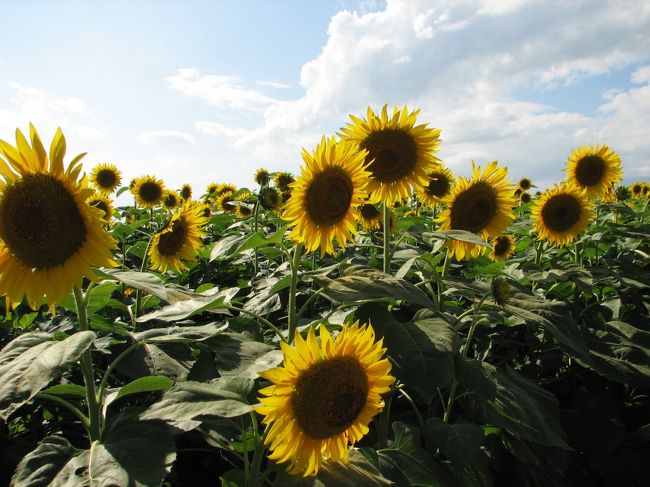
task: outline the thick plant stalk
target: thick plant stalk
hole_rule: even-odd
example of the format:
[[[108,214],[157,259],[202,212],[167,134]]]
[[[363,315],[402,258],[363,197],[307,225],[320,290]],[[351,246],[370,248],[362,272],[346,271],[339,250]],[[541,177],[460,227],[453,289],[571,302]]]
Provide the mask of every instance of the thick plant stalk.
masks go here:
[[[390,274],[390,262],[391,258],[390,249],[390,209],[388,205],[384,203],[383,208],[383,270],[385,274]]]
[[[293,339],[297,325],[296,295],[297,291],[297,285],[298,269],[303,246],[302,243],[298,243],[294,248],[294,253],[293,257],[290,261],[291,267],[291,279],[289,296],[288,317],[288,335],[287,339],[290,344]]]

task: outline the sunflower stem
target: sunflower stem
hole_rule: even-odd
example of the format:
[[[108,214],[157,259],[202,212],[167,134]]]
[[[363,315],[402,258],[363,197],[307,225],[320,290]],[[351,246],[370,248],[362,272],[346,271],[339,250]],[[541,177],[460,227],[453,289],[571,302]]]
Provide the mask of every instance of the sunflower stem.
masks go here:
[[[98,402],[95,386],[94,375],[94,371],[92,361],[92,357],[90,349],[86,349],[82,354],[80,358],[80,364],[86,390],[86,398],[88,409],[88,415],[89,423],[87,428],[91,443],[100,439],[102,418],[101,417],[101,408]],[[84,296],[79,287],[75,286],[73,290],[76,305],[80,331],[88,331],[87,308],[88,293]]]
[[[264,443],[268,429],[260,436],[258,427],[257,418],[253,412],[250,413],[255,441],[255,448],[252,461],[250,467],[250,474],[249,481],[252,486],[259,484],[258,478],[260,471],[261,464],[263,459],[265,447]],[[261,481],[265,480],[262,476]]]
[[[74,414],[82,423],[87,430],[89,430],[90,422],[88,418],[77,408],[72,404],[64,399],[57,396],[45,393],[37,393],[36,398],[47,400],[58,404],[64,407]]]
[[[443,300],[442,294],[444,293],[445,289],[444,279],[447,277],[450,266],[451,261],[449,248],[447,247],[442,271],[440,277],[438,284],[438,293],[437,298],[439,306],[439,310],[442,311],[443,305]]]
[[[301,242],[295,245],[293,258],[290,260],[291,268],[291,279],[289,296],[288,315],[288,340],[290,344],[293,340],[293,339],[297,326],[296,301],[298,274],[298,269],[303,246]]]
[[[134,309],[132,313],[132,322],[134,329],[137,322],[137,318],[140,313],[142,293],[140,289],[137,289]],[[153,240],[153,236],[152,234],[148,241],[147,246],[144,253],[143,258],[141,265],[140,272],[145,272],[148,264],[148,256],[150,247]]]
[[[393,396],[392,392],[386,397],[384,410],[382,411],[378,420],[378,449],[382,449],[387,447],[388,431],[389,426],[390,414],[392,404]]]
[[[544,247],[544,241],[542,240],[538,240],[537,245],[535,245],[535,249],[536,253],[535,258],[535,265],[538,267],[542,266],[541,265],[541,261],[543,253]]]
[[[259,201],[256,201],[254,211],[254,232],[257,233],[259,225],[259,207],[260,205]],[[257,248],[254,248],[254,272],[256,276],[259,270],[259,257],[258,253]]]
[[[383,206],[383,273],[390,274],[390,209],[389,205],[385,203]]]
[[[262,317],[254,313],[239,307],[234,306],[230,305],[225,305],[226,309],[239,312],[250,316],[254,318],[262,324],[268,327],[273,331],[274,331],[281,341],[288,342],[282,331],[277,328],[274,324]]]
[[[100,382],[98,389],[97,395],[99,404],[102,404],[104,399],[104,393],[110,376],[117,365],[133,351],[146,343],[143,341],[139,341],[132,344],[115,358],[107,368]]]

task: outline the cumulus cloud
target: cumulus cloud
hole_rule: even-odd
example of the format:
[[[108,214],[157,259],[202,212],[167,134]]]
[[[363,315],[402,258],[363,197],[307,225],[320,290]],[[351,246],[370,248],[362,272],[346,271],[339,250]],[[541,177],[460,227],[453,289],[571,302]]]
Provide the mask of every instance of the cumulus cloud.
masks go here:
[[[329,23],[328,38],[319,55],[302,66],[299,80],[305,94],[296,100],[277,100],[252,89],[242,88],[244,82],[233,76],[202,75],[196,70],[183,70],[167,79],[171,86],[187,95],[199,97],[213,105],[246,108],[259,114],[258,125],[253,130],[198,122],[197,128],[207,134],[231,139],[232,147],[242,152],[242,157],[265,161],[297,171],[301,146],[312,148],[323,134],[332,134],[348,121],[348,114],[363,115],[367,106],[379,109],[384,103],[422,108],[420,120],[442,129],[442,158],[460,172],[468,173],[471,158],[483,163],[497,158],[510,167],[513,179],[525,174],[546,185],[562,180],[561,170],[571,148],[583,143],[605,142],[622,153],[627,174],[648,174],[644,155],[650,151],[648,118],[650,98],[650,45],[650,3],[626,0],[565,2],[558,0],[469,0],[465,1],[389,0],[383,10],[362,13],[346,11],[338,12]],[[630,80],[637,85],[614,93],[603,93],[602,103],[580,113],[516,98],[518,88],[542,91],[562,90],[588,77],[638,65]]]
[[[161,141],[162,140],[171,140],[182,141],[191,145],[195,145],[194,137],[189,133],[176,130],[156,130],[137,134],[136,140],[145,144],[149,144]]]

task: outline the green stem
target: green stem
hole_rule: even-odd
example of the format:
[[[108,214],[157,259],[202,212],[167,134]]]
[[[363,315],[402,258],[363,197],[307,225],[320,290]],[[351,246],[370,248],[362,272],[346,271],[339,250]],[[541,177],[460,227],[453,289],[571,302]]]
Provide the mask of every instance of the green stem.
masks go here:
[[[100,439],[102,418],[101,417],[101,409],[97,399],[94,378],[94,371],[92,361],[92,357],[90,349],[86,349],[80,357],[80,364],[86,390],[86,399],[88,407],[88,416],[89,422],[88,431],[91,443]],[[76,285],[73,290],[77,311],[80,331],[88,331],[87,308],[87,299],[88,295],[84,296],[81,290]]]
[[[388,430],[389,426],[390,414],[392,403],[393,396],[392,391],[386,398],[385,403],[385,407],[380,416],[378,422],[378,449],[387,448]]]
[[[307,310],[309,305],[321,294],[324,292],[325,288],[320,288],[309,297],[297,313],[297,320],[298,320],[302,317],[303,313]]]
[[[245,309],[230,305],[226,305],[225,307],[230,310],[245,314],[250,316],[254,318],[262,324],[268,327],[275,332],[278,337],[284,342],[288,342],[281,330],[278,329],[274,324],[262,317],[256,314]]]
[[[445,290],[445,285],[443,280],[447,277],[450,266],[451,261],[449,248],[447,246],[446,251],[445,258],[442,271],[438,285],[438,298],[439,308],[441,312],[443,307],[443,302],[442,295]]]
[[[255,448],[252,461],[250,467],[250,485],[253,486],[258,484],[258,475],[260,471],[261,464],[264,457],[264,453],[265,447],[264,443],[268,429],[264,431],[262,436],[259,435],[257,420],[255,414],[250,412],[255,440]]]
[[[289,295],[288,314],[288,339],[290,344],[292,341],[297,327],[296,300],[298,275],[298,271],[303,245],[299,242],[294,248],[294,253],[293,257],[290,261],[291,267],[291,279]]]
[[[383,207],[383,272],[390,275],[390,212],[390,208],[388,204],[384,204]]]
[[[538,240],[537,245],[535,245],[536,256],[535,257],[535,265],[540,268],[544,247],[544,241],[542,240]]]
[[[132,322],[134,329],[137,322],[136,320],[140,313],[142,293],[141,289],[137,289],[136,294],[134,310],[132,314]],[[148,264],[148,257],[149,249],[151,245],[153,238],[153,234],[149,239],[147,246],[144,253],[143,259],[141,265],[140,272],[145,272]]]
[[[260,204],[259,201],[256,201],[254,211],[254,232],[257,233],[259,224],[259,208]],[[254,272],[257,276],[259,269],[259,257],[258,252],[256,247],[254,250]]]
[[[57,396],[45,393],[37,393],[36,398],[47,400],[59,404],[67,409],[80,419],[85,428],[89,431],[90,423],[89,419],[77,408],[75,406],[64,399]]]
[[[141,341],[139,342],[135,342],[132,344],[115,358],[107,368],[103,376],[99,386],[97,395],[99,404],[103,404],[104,394],[107,384],[109,378],[116,366],[129,354],[133,351],[141,346],[146,342]]]
[[[408,393],[404,389],[404,384],[399,384],[396,388],[401,395],[405,398],[410,405],[414,412],[422,432],[426,432],[426,424],[420,412],[415,403]]]

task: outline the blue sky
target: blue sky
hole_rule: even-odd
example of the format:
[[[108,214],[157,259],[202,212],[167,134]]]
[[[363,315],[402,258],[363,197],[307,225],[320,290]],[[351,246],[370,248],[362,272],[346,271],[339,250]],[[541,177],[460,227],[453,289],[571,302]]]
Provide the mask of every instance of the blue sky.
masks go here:
[[[508,166],[512,181],[527,175],[543,188],[561,180],[564,163],[572,148],[585,143],[607,143],[623,157],[625,181],[650,180],[650,46],[650,2],[631,0],[598,1],[513,0],[265,1],[121,1],[103,2],[24,0],[3,6],[3,28],[0,32],[0,138],[12,142],[14,130],[33,121],[46,140],[61,126],[68,140],[69,155],[88,151],[85,167],[88,172],[98,162],[113,162],[123,171],[125,180],[144,174],[157,174],[173,189],[189,181],[199,194],[211,182],[228,182],[253,187],[252,175],[258,167],[299,172],[301,147],[312,149],[322,135],[332,135],[348,122],[348,114],[362,115],[368,106],[378,109],[384,104],[421,108],[420,122],[442,129],[441,159],[455,171],[468,175],[473,160],[480,164],[496,159]]]

